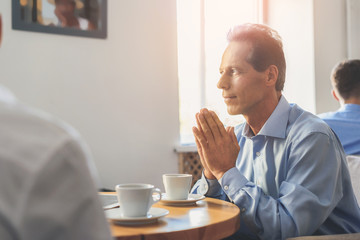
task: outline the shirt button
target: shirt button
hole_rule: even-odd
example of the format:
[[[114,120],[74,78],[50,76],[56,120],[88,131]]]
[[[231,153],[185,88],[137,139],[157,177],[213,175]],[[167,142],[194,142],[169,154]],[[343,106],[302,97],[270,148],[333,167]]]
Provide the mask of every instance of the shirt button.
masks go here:
[[[243,208],[242,207],[241,212],[245,212],[246,210],[247,209]]]
[[[224,188],[224,190],[228,190],[229,189],[228,185],[225,185]]]
[[[256,152],[256,156],[260,157],[259,156],[262,154],[260,152]]]

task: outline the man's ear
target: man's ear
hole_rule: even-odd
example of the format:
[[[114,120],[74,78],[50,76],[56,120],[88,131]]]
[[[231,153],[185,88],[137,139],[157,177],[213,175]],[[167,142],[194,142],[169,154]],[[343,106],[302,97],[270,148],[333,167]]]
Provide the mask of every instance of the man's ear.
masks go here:
[[[271,65],[267,68],[266,72],[267,76],[266,81],[267,86],[275,86],[278,78],[278,74],[279,74],[277,66],[273,65]]]
[[[335,90],[333,88],[332,90],[332,94],[335,99],[335,100],[340,101],[337,95],[336,94]]]

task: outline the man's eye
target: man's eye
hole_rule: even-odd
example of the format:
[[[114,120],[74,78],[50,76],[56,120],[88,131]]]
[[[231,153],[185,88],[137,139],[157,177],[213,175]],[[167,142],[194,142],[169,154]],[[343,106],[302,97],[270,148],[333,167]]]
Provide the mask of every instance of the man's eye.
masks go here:
[[[230,72],[232,75],[238,73],[237,69],[231,69]]]

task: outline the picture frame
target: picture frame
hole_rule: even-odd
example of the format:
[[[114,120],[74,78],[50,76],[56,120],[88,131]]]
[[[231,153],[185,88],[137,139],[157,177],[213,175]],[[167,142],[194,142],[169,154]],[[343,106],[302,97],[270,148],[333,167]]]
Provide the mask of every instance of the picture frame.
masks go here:
[[[12,28],[16,30],[31,31],[36,32],[84,37],[107,39],[107,0],[12,0]]]

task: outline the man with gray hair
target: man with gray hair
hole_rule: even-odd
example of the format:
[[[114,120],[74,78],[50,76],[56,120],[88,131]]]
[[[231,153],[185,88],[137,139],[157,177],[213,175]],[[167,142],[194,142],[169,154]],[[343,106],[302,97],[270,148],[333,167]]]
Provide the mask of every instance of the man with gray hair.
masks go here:
[[[317,117],[293,104],[289,104],[282,94],[285,78],[286,65],[280,37],[276,31],[267,26],[258,24],[245,24],[232,28],[228,35],[228,45],[222,57],[220,68],[220,77],[217,87],[221,90],[229,115],[243,114],[246,122],[235,127],[224,127],[215,113],[205,108],[196,114],[197,125],[193,130],[200,158],[204,168],[202,177],[193,187],[193,192],[229,201],[237,205],[241,211],[241,229],[231,238],[238,239],[285,239],[291,237],[307,235],[321,235],[360,232],[360,210],[354,195],[344,153],[340,143],[327,124]]]

